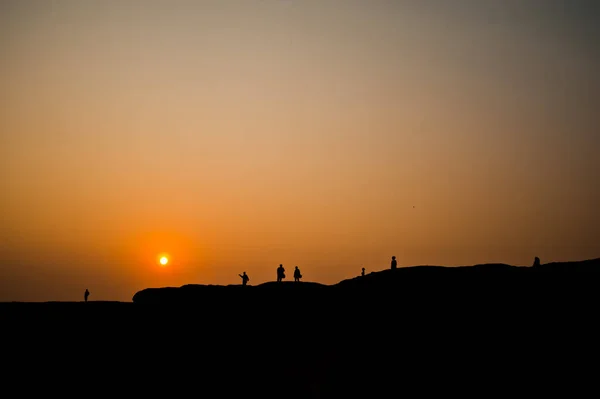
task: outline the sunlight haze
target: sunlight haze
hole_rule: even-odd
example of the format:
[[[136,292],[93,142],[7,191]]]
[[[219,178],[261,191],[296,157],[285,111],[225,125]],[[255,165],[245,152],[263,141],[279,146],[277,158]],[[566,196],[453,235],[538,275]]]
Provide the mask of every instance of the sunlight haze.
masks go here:
[[[397,257],[398,267],[425,264],[452,266],[485,263],[531,264],[536,255],[544,262],[599,258],[600,145],[600,6],[596,1],[387,0],[216,0],[212,1],[60,0],[55,1],[5,0],[0,7],[0,301],[82,300],[87,287],[92,300],[130,301],[135,292],[144,288],[193,284],[241,284],[240,274],[246,270],[252,285],[275,280],[276,267],[282,263],[290,280],[294,266],[299,265],[305,280],[327,284],[389,267],[392,254]],[[166,266],[158,260],[168,253]]]

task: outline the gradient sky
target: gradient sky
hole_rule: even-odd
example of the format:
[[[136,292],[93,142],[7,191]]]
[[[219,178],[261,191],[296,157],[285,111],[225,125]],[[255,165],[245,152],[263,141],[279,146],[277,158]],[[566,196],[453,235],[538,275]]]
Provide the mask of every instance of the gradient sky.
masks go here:
[[[0,13],[0,301],[81,300],[87,287],[93,300],[129,300],[141,288],[188,284],[240,284],[239,274],[247,270],[252,285],[275,279],[276,267],[282,262],[289,275],[297,264],[306,280],[330,284],[358,275],[363,265],[368,272],[388,268],[391,255],[396,255],[400,266],[430,264],[451,266],[495,262],[529,266],[537,255],[543,262],[600,258],[600,156],[600,4],[594,0],[397,0],[263,0],[165,1],[139,0],[1,0]],[[169,267],[158,267],[156,257],[164,251],[172,256]]]

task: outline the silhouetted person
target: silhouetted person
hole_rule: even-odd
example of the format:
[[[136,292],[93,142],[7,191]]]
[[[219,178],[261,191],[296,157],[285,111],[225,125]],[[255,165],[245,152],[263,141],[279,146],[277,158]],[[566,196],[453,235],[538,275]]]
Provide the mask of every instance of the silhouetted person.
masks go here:
[[[365,274],[365,268],[363,267],[362,269],[361,276],[364,276]]]
[[[238,275],[242,278],[242,285],[245,286],[246,286],[249,280],[249,277],[247,275],[245,271],[244,271],[242,275]]]
[[[540,261],[539,257],[535,257],[534,261],[533,266],[540,266]]]
[[[294,275],[293,274],[294,280],[295,282],[299,282],[302,277],[302,276],[298,267],[299,266],[295,266]]]
[[[90,292],[88,290],[87,288],[84,294],[84,299],[86,303],[88,300],[88,296],[89,298]]]
[[[281,282],[285,277],[285,270],[282,265],[281,263],[277,269],[277,282]]]
[[[393,270],[397,269],[397,264],[396,257],[394,256],[392,256],[391,267],[392,271]]]

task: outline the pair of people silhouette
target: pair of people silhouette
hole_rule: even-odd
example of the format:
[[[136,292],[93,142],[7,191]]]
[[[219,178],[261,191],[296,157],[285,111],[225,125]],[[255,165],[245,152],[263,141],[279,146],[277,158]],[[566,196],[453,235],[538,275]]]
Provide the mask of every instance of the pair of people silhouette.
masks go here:
[[[285,277],[285,270],[282,264],[281,263],[277,269],[277,282],[282,282],[282,281]],[[293,273],[294,280],[295,282],[299,282],[302,277],[300,270],[297,265],[296,267],[295,265],[294,275]]]

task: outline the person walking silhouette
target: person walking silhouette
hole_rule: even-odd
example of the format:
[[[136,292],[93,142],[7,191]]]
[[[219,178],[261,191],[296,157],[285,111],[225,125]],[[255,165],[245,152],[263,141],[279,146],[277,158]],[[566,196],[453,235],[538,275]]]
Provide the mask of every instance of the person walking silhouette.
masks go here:
[[[242,279],[242,285],[245,286],[246,286],[249,280],[249,278],[245,271],[244,270],[243,274],[239,275]]]
[[[87,290],[89,289],[86,289],[84,295],[84,299],[86,303],[88,300],[88,296],[89,298],[90,292]]]
[[[285,277],[285,269],[284,269],[282,264],[281,263],[277,269],[277,282],[281,282]]]
[[[393,270],[397,269],[397,265],[396,256],[392,256],[391,267],[392,271]]]
[[[294,280],[295,282],[299,282],[302,277],[302,276],[298,267],[299,266],[295,266],[294,275]]]

